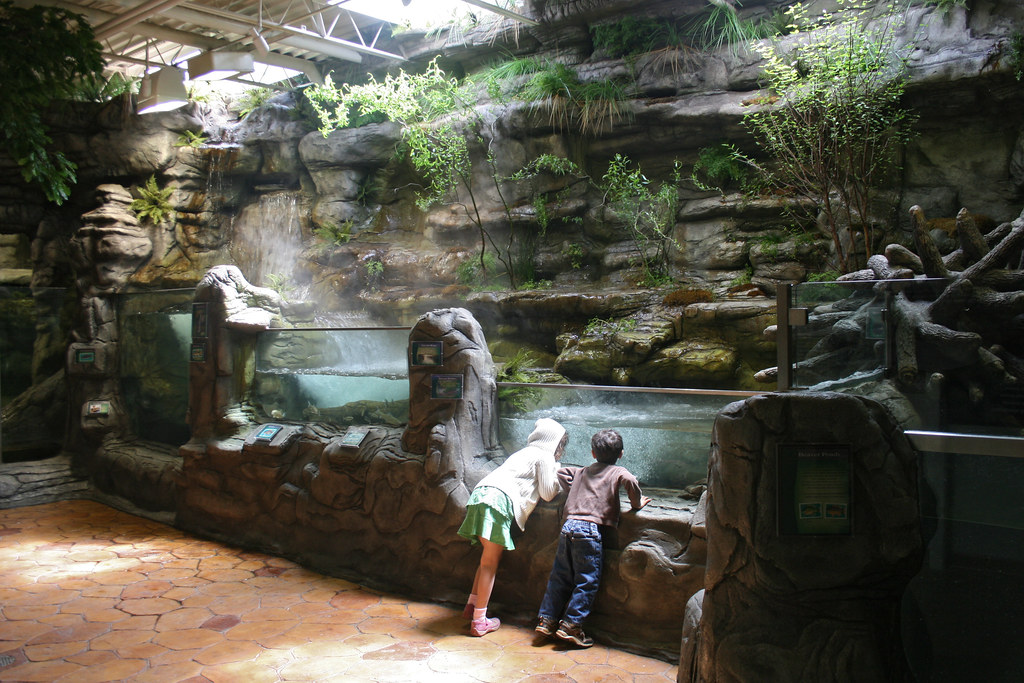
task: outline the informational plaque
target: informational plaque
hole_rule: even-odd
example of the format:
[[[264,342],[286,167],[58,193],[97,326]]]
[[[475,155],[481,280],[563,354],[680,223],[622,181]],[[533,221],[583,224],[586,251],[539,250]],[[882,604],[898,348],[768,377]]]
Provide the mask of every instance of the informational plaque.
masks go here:
[[[779,533],[786,535],[849,535],[852,531],[851,464],[849,444],[779,444],[777,453],[778,494],[778,515]]]

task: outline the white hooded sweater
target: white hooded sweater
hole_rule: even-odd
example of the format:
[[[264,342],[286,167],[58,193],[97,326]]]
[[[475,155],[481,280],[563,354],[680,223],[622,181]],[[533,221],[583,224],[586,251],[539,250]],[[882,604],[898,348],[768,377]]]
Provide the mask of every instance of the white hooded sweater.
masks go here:
[[[503,464],[482,479],[477,486],[492,486],[504,492],[511,502],[517,526],[524,531],[527,520],[541,497],[547,501],[552,500],[561,490],[557,476],[557,463],[554,454],[566,430],[556,421],[549,418],[541,418],[536,421],[534,429],[528,438],[527,446],[511,454]]]

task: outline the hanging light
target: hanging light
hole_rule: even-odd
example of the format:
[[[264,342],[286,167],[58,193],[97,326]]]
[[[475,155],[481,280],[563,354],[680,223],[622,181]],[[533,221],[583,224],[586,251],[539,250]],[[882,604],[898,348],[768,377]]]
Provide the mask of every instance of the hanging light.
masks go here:
[[[205,52],[187,61],[189,76],[189,80],[219,80],[245,73],[250,73],[254,71],[254,61],[251,53],[219,51],[217,52]]]
[[[140,83],[140,90],[137,101],[137,113],[142,114],[169,111],[182,107],[188,103],[188,96],[184,84],[184,72],[180,69],[173,67],[165,67],[157,71],[144,75]]]

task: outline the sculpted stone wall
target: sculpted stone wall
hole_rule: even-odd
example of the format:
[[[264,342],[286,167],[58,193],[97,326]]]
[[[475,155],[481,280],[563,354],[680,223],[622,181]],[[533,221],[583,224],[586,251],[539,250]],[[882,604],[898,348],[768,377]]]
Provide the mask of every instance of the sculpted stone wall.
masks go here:
[[[707,497],[707,564],[703,595],[688,604],[678,680],[706,682],[791,681],[911,681],[900,637],[900,602],[904,588],[920,568],[923,549],[918,515],[917,456],[899,427],[879,403],[860,397],[827,393],[767,394],[729,405],[716,418],[710,459]],[[797,445],[848,454],[848,504],[843,514],[849,528],[839,527],[837,534],[818,526],[802,533],[799,520],[791,527],[792,505],[821,499],[812,492],[801,498],[784,490],[782,446]],[[807,476],[807,491],[842,479],[842,469],[830,483]],[[817,465],[813,455],[795,453]]]

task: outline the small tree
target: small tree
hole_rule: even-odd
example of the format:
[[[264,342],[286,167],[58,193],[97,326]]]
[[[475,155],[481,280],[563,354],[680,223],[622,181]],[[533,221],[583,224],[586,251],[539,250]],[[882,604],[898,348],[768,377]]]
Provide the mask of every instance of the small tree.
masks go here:
[[[888,6],[880,17],[872,17],[868,9],[856,0],[837,0],[842,11],[810,19],[801,4],[786,9],[797,45],[785,53],[777,43],[765,43],[758,48],[765,61],[763,76],[767,86],[779,99],[748,114],[743,120],[761,147],[770,154],[773,163],[768,182],[790,190],[818,205],[831,238],[838,265],[845,273],[851,269],[857,229],[863,233],[864,260],[872,254],[875,231],[869,211],[880,181],[897,168],[899,151],[910,135],[909,128],[915,116],[900,104],[906,83],[905,54],[896,44],[896,29],[901,21],[894,7]]]
[[[76,165],[61,152],[53,150],[43,114],[53,102],[72,98],[83,84],[98,88],[104,65],[101,46],[95,39],[92,29],[82,16],[61,8],[39,6],[19,7],[6,0],[0,0],[0,92],[0,128],[3,148],[18,162],[26,181],[39,184],[49,200],[61,205],[70,195],[71,187],[76,181]]]

